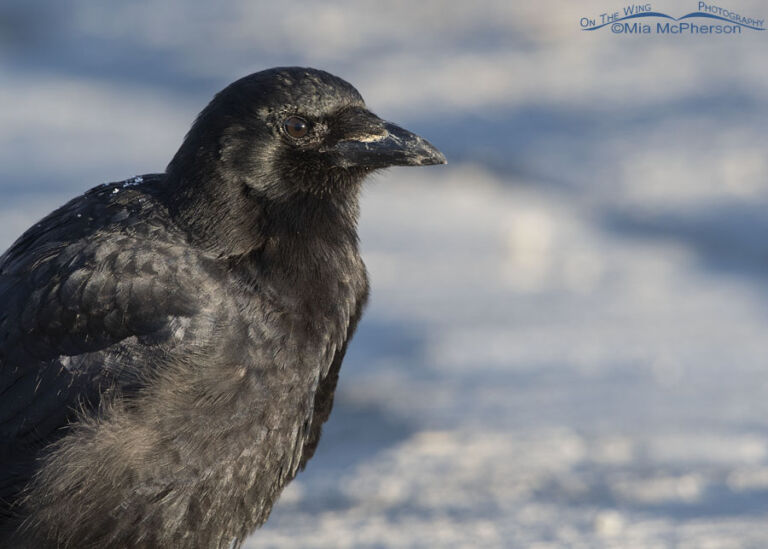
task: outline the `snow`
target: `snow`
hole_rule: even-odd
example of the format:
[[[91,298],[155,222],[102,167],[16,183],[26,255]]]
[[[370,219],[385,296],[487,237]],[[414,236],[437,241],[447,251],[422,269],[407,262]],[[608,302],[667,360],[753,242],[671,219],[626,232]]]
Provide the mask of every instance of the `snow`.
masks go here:
[[[122,185],[123,188],[128,188],[134,186],[136,186],[142,183],[143,183],[143,177],[139,176],[135,176],[135,177],[129,179],[123,182]]]
[[[732,37],[633,37],[578,30],[578,18],[612,8],[604,2],[483,3],[451,4],[396,2],[362,8],[350,1],[269,5],[238,0],[212,10],[206,3],[140,1],[109,8],[68,0],[41,19],[24,19],[25,2],[11,0],[17,9],[0,9],[0,21],[36,21],[40,31],[0,55],[0,246],[6,247],[27,227],[71,196],[103,181],[141,182],[127,174],[162,171],[198,111],[224,83],[261,67],[283,64],[315,65],[343,75],[359,88],[373,111],[425,136],[447,154],[449,166],[389,170],[367,184],[362,208],[361,239],[373,286],[372,301],[344,364],[336,404],[316,456],[285,492],[267,525],[250,539],[248,547],[279,547],[759,548],[768,546],[768,367],[765,221],[768,104],[764,32]],[[736,12],[763,18],[764,4],[744,1]],[[693,10],[683,6],[653,6],[678,16]]]

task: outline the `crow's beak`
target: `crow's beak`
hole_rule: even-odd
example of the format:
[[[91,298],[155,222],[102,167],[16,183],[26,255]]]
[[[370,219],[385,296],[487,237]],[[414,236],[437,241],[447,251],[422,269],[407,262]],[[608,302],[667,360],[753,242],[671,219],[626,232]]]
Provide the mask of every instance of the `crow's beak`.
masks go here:
[[[442,164],[448,163],[445,156],[435,147],[423,138],[396,125],[377,119],[361,132],[356,132],[355,136],[346,137],[339,141],[333,148],[336,164],[342,167],[358,167],[381,168],[389,166],[418,166]]]

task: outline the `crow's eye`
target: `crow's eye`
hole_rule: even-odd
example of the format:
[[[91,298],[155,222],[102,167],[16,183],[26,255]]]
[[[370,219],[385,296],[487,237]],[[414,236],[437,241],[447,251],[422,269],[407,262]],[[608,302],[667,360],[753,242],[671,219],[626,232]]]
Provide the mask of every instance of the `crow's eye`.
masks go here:
[[[302,118],[295,116],[291,116],[284,121],[284,127],[287,134],[292,137],[297,139],[305,137],[309,130],[309,125],[307,121]]]

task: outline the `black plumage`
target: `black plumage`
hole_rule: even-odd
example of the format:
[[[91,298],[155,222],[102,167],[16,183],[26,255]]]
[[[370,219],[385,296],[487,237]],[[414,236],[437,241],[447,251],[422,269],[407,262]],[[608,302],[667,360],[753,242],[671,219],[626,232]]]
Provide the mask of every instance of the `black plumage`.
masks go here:
[[[371,114],[352,85],[321,70],[282,67],[250,75],[222,90],[202,112],[165,172],[100,186],[67,203],[31,228],[0,258],[0,544],[9,547],[237,547],[251,531],[265,521],[279,493],[314,453],[323,423],[329,416],[341,361],[366,301],[369,287],[356,232],[359,187],[367,174],[385,166],[443,164],[446,159],[426,141]]]

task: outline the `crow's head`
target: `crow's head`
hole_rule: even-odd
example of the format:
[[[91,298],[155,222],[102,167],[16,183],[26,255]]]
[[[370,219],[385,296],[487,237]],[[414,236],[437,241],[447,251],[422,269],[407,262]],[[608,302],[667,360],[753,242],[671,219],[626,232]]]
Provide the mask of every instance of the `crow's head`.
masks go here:
[[[272,200],[289,200],[298,194],[326,196],[347,192],[373,170],[395,165],[408,166],[442,164],[446,162],[444,155],[421,137],[383,120],[369,111],[357,90],[344,80],[320,70],[293,67],[271,69],[250,75],[235,82],[219,93],[199,116],[168,170],[203,174],[215,167],[217,178],[246,186],[249,190]]]

